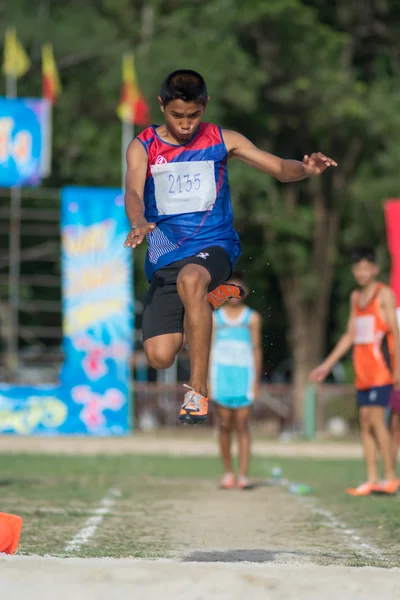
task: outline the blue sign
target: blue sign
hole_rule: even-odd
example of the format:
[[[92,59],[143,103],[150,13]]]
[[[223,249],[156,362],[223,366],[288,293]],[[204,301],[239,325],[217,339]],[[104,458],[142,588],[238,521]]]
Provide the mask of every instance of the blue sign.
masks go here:
[[[62,242],[64,362],[59,386],[34,388],[12,387],[0,383],[0,433],[49,434],[59,433],[101,435],[120,435],[129,432],[131,363],[134,336],[132,272],[132,253],[123,247],[129,227],[124,210],[123,195],[119,189],[65,188],[62,192]]]
[[[0,187],[6,187],[36,185],[40,184],[46,142],[48,138],[46,129],[49,125],[49,105],[47,101],[42,99],[25,99],[21,98],[15,99],[0,98]]]

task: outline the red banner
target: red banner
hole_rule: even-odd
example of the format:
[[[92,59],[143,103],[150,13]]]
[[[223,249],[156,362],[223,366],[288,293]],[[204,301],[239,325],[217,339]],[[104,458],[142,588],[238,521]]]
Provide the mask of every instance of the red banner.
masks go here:
[[[390,199],[385,204],[385,212],[388,246],[391,257],[391,286],[396,296],[398,310],[399,324],[400,322],[400,199]]]

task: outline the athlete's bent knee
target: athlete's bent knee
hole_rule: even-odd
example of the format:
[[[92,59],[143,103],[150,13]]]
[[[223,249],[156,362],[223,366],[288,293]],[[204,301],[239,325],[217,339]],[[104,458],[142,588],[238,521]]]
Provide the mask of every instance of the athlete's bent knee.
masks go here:
[[[155,347],[150,347],[152,348],[145,349],[146,357],[150,366],[157,370],[170,368],[174,364],[175,358],[175,354]]]
[[[211,278],[208,272],[203,267],[195,265],[188,265],[179,274],[177,283],[178,291],[180,295],[188,293],[191,294],[197,293],[206,294]]]

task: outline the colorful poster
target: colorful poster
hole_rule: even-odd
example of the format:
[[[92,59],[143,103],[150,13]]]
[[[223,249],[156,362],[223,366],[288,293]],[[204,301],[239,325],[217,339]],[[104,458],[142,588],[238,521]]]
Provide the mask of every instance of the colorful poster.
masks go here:
[[[59,386],[22,387],[0,384],[0,433],[35,434],[82,434],[102,436],[126,434],[130,430],[131,380],[131,363],[134,336],[132,270],[132,252],[123,247],[129,227],[125,214],[122,192],[118,189],[64,188],[62,192],[61,226],[62,230],[63,342],[65,361],[62,368]]]
[[[48,435],[75,430],[82,431],[79,421],[78,406],[69,406],[67,397],[60,386],[43,386],[37,387],[15,386],[0,384],[0,434],[13,433],[21,435],[29,435],[33,434]]]
[[[128,412],[129,406],[131,361],[133,346],[132,254],[123,246],[129,227],[125,214],[123,196],[120,190],[89,188],[65,188],[62,193],[63,320],[65,362],[62,370],[61,379],[64,386],[70,386],[72,400],[92,407],[96,414],[95,406],[102,404],[114,426],[128,429]],[[92,420],[90,409],[81,414],[84,420]]]
[[[49,123],[50,107],[47,101],[42,99],[26,99],[20,98],[14,99],[0,98],[0,187],[27,186],[38,185],[41,179],[43,160],[48,137],[47,130]]]
[[[58,386],[12,386],[5,384],[0,384],[0,434],[10,433],[22,435],[54,435],[61,434],[105,436],[114,435],[122,435],[128,432],[127,409],[126,399],[122,397],[120,391],[111,389],[102,394],[94,393],[89,386],[81,386],[75,389],[73,395],[68,387]]]

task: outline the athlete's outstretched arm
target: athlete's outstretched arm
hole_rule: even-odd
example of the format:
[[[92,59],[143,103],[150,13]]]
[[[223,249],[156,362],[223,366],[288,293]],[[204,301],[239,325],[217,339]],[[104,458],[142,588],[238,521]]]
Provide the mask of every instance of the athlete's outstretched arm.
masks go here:
[[[155,224],[147,222],[144,216],[144,202],[143,200],[148,161],[147,153],[139,140],[134,139],[130,144],[127,150],[126,161],[127,159],[127,170],[125,180],[125,197],[124,195],[126,213],[132,228],[128,235],[125,246],[134,248],[141,243],[146,235],[155,228]]]
[[[223,137],[230,157],[237,158],[253,167],[274,177],[282,182],[287,182],[298,181],[314,175],[319,175],[325,171],[328,167],[336,167],[338,163],[319,152],[304,156],[303,161],[282,159],[267,152],[262,151],[246,138],[242,135],[233,131],[223,130]]]
[[[394,346],[394,363],[393,368],[394,384],[396,388],[400,388],[400,335],[396,311],[396,300],[393,292],[390,288],[386,287],[381,290],[381,299],[383,306],[386,321],[389,326],[393,336]]]
[[[355,296],[353,291],[350,303],[350,315],[345,333],[341,337],[332,351],[324,361],[310,373],[309,380],[318,383],[324,381],[324,380],[330,372],[335,364],[350,350],[354,342],[355,328],[355,321],[354,310]]]

